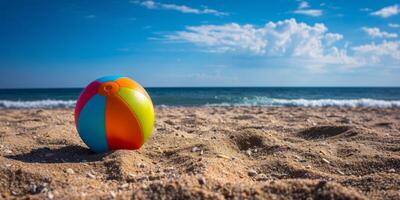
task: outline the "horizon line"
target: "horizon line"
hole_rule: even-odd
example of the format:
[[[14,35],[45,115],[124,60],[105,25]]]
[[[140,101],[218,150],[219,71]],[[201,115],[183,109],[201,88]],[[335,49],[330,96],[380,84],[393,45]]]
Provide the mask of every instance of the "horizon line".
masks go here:
[[[163,88],[167,89],[172,88],[170,89],[177,88],[400,88],[400,86],[151,86],[147,87],[143,87],[147,89],[159,88]],[[24,87],[8,88],[1,88],[0,86],[0,90],[11,90],[38,89],[83,89],[86,87],[28,87],[22,88]]]

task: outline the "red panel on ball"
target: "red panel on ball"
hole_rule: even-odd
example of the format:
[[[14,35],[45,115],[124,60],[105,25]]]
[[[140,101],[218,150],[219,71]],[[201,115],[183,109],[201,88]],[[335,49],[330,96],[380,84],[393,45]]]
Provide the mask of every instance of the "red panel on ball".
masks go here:
[[[79,115],[84,106],[89,100],[91,98],[96,94],[97,94],[98,87],[102,84],[101,83],[97,81],[92,81],[94,82],[90,83],[80,95],[77,101],[75,109],[75,123],[76,125],[79,118]]]

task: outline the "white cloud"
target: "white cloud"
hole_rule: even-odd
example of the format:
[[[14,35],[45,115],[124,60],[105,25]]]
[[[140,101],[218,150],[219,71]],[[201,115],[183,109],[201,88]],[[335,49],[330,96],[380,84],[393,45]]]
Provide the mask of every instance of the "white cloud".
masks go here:
[[[398,5],[391,5],[393,6],[388,6],[381,9],[377,11],[371,13],[371,15],[378,16],[384,18],[390,17],[391,16],[396,15],[400,13],[400,10]]]
[[[387,25],[392,28],[400,28],[400,24],[390,23]]]
[[[300,3],[298,7],[298,9],[302,9],[307,8],[309,7],[309,3],[307,1],[304,1],[300,2]]]
[[[260,54],[264,53],[267,42],[260,37],[261,31],[257,30],[251,25],[247,25],[241,26],[235,23],[230,24],[222,25],[205,25],[194,27],[187,27],[187,31],[182,31],[172,35],[168,35],[166,39],[173,40],[178,40],[187,41],[195,44],[202,45],[210,47],[210,50],[214,52],[239,51],[248,51],[256,54]]]
[[[296,10],[292,12],[296,14],[300,14],[316,17],[321,16],[323,13],[323,11],[318,9],[303,9],[299,10]]]
[[[374,38],[396,38],[399,36],[395,33],[390,33],[383,31],[376,27],[370,27],[372,28],[366,27],[362,27],[362,30],[368,34],[370,36]]]
[[[158,2],[150,0],[145,0],[147,1],[130,1],[133,3],[138,4],[149,9],[155,9],[174,10],[182,13],[201,14],[210,14],[218,16],[221,16],[228,15],[228,13],[218,11],[213,9],[205,8],[200,9],[196,8],[194,8],[184,5],[169,4],[163,3]]]
[[[357,46],[352,48],[354,52],[354,56],[358,61],[359,63],[363,65],[367,65],[382,64],[386,66],[391,66],[400,67],[400,41],[385,41],[379,44],[375,44],[375,43]]]
[[[297,22],[294,18],[275,22],[269,22],[260,27],[249,24],[242,25],[235,23],[220,25],[211,25],[189,26],[185,30],[166,35],[164,39],[172,41],[188,42],[202,47],[209,52],[216,53],[226,53],[230,52],[236,54],[257,56],[261,57],[279,59],[281,64],[301,66],[306,66],[314,69],[329,66],[338,66],[344,68],[351,68],[365,66],[370,66],[381,63],[384,63],[390,66],[400,65],[400,41],[394,41],[389,42],[385,41],[379,44],[374,43],[352,47],[348,47],[348,42],[342,48],[335,45],[338,41],[344,39],[342,34],[328,32],[328,28],[324,24],[318,23],[311,25],[301,22]],[[380,30],[379,34],[384,34]]]
[[[298,4],[298,9],[293,11],[293,13],[298,14],[306,15],[310,16],[315,17],[321,16],[323,13],[323,11],[319,9],[306,9],[310,7],[309,3],[306,1],[300,1],[299,6]]]
[[[342,51],[332,46],[333,43],[342,39],[342,35],[335,33],[329,33],[325,25],[318,23],[310,26],[304,23],[298,23],[294,18],[276,22],[269,22],[260,28],[249,24],[241,25],[234,23],[222,25],[204,25],[187,27],[186,31],[180,31],[166,36],[166,39],[174,41],[184,41],[196,44],[196,45],[208,47],[211,52],[226,52],[247,53],[255,55],[278,56],[284,56],[303,59],[301,60],[313,60],[316,62],[334,62],[334,57],[340,57],[344,58]]]

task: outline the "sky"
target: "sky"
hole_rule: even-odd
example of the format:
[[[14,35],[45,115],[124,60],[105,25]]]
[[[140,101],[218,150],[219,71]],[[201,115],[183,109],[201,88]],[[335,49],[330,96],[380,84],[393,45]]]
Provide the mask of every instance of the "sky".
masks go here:
[[[146,87],[235,86],[400,86],[400,1],[374,0],[352,1],[347,0],[327,1],[313,1],[290,0],[258,1],[192,0],[188,1],[160,0],[151,1],[129,0],[101,1],[4,0],[0,2],[0,88],[32,88],[83,87],[97,78],[107,75],[123,75],[131,77]]]

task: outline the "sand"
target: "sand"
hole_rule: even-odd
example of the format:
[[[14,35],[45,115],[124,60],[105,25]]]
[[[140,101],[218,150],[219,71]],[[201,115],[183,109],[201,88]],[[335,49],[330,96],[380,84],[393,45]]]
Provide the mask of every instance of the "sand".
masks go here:
[[[304,108],[298,107],[286,108],[237,107],[171,108],[158,107],[153,137],[138,151],[121,150],[102,154],[91,153],[80,139],[75,129],[73,118],[73,110],[0,110],[0,199],[26,198],[37,199],[113,199],[266,199],[400,199],[400,108]]]

